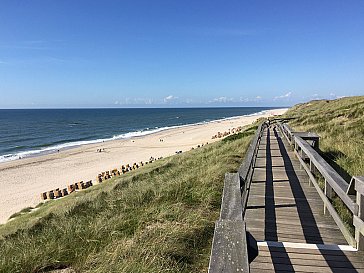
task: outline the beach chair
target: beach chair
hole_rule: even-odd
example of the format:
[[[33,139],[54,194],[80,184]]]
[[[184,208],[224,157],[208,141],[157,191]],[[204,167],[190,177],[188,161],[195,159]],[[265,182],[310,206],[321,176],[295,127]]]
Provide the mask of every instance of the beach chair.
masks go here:
[[[76,188],[74,184],[69,185],[67,186],[69,194],[73,193],[74,192]]]
[[[96,176],[96,180],[98,183],[102,183],[103,179],[102,180],[102,175],[100,174],[98,174],[97,178]]]
[[[47,193],[47,199],[54,199],[54,195],[53,190],[49,191]]]
[[[47,198],[47,192],[43,192],[42,194],[41,192],[41,200],[46,200]]]
[[[54,196],[55,198],[59,198],[62,197],[62,194],[60,190],[58,189],[57,188],[54,192]]]
[[[85,189],[85,185],[83,181],[78,182],[76,184],[76,188],[77,186],[79,190]]]

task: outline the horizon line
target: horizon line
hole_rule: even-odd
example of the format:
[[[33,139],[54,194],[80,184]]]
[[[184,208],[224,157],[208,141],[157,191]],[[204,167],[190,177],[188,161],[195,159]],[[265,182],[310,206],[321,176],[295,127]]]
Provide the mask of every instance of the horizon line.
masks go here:
[[[29,108],[0,108],[0,110],[66,110],[93,109],[184,109],[203,108],[277,108],[275,109],[289,108],[293,106],[205,106],[173,107],[141,107],[135,106],[137,107],[53,107],[55,108],[51,107]]]

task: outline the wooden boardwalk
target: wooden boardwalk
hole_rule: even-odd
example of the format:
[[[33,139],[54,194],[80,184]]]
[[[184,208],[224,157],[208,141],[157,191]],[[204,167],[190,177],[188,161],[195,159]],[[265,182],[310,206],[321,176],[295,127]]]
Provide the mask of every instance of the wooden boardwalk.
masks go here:
[[[259,256],[250,264],[251,272],[364,272],[364,252],[358,252],[349,246],[336,224],[330,216],[323,213],[323,202],[316,190],[308,184],[308,177],[304,170],[300,168],[300,164],[286,144],[278,129],[271,127],[264,130],[264,135],[260,143],[245,216],[247,230],[253,235],[258,242],[259,250]]]

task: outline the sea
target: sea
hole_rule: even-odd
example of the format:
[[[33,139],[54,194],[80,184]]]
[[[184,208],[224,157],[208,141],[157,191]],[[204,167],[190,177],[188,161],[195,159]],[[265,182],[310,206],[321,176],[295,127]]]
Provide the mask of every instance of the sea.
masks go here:
[[[59,150],[68,149],[76,146],[118,139],[125,139],[154,133],[173,128],[194,124],[201,124],[224,119],[228,119],[240,116],[247,116],[256,115],[273,108],[267,107],[227,107],[225,108],[125,108],[89,109],[0,109],[0,162],[3,162],[55,152]]]

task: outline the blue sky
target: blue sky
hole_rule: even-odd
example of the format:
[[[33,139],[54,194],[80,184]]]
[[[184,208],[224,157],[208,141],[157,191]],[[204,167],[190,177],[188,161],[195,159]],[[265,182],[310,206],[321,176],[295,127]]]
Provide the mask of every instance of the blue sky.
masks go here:
[[[146,107],[225,106],[286,106],[317,98],[334,98],[343,96],[364,94],[364,1],[279,1],[240,0],[236,1],[205,1],[149,0],[97,1],[1,0],[0,8],[0,108],[85,107]]]

